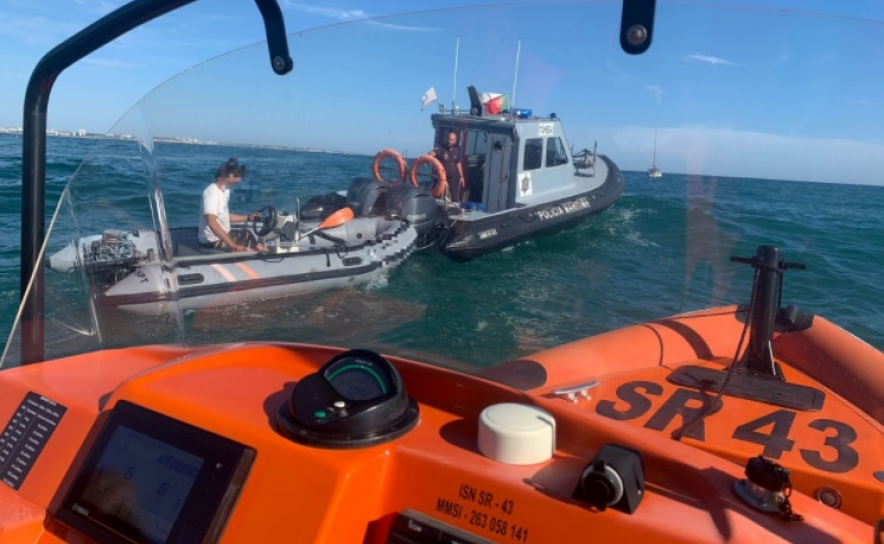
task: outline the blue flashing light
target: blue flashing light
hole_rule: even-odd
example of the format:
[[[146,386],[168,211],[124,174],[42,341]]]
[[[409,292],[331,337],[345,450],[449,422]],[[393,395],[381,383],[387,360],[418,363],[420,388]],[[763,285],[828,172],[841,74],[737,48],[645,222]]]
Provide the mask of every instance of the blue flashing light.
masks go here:
[[[530,118],[534,112],[530,109],[515,108],[517,109],[505,109],[500,112],[503,114],[511,114],[520,118]]]

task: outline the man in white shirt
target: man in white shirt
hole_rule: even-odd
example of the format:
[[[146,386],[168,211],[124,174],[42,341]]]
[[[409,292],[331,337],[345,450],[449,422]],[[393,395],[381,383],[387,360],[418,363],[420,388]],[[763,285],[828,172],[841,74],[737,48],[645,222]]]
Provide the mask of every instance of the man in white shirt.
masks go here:
[[[204,247],[236,252],[249,251],[256,251],[252,246],[260,247],[247,230],[243,229],[231,234],[231,222],[241,222],[260,217],[260,213],[256,212],[248,216],[230,213],[228,207],[230,188],[240,182],[247,173],[247,166],[239,164],[236,158],[231,158],[216,169],[215,180],[203,191],[200,216],[199,241]]]

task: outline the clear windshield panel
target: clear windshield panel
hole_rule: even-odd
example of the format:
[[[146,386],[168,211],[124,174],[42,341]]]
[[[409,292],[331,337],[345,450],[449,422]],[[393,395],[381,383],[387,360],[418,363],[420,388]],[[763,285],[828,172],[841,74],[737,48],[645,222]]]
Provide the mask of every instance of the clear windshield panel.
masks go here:
[[[470,371],[616,328],[708,307],[749,303],[752,269],[731,261],[732,256],[751,257],[760,244],[779,246],[785,259],[808,267],[786,273],[782,301],[823,316],[880,349],[884,346],[884,325],[876,276],[883,263],[873,241],[883,225],[875,207],[884,178],[884,81],[874,68],[883,63],[881,24],[849,18],[778,10],[659,4],[653,45],[643,55],[627,56],[619,46],[620,3],[604,2],[454,8],[340,24],[289,35],[294,70],[283,78],[272,73],[265,44],[240,49],[197,66],[160,85],[127,112],[78,169],[61,198],[46,245],[46,359],[105,348],[172,342],[200,344],[253,340],[278,340],[364,348]],[[533,199],[543,199],[547,171],[580,172],[584,161],[603,156],[624,173],[625,191],[610,207],[564,231],[528,239],[462,264],[413,240],[395,256],[380,254],[380,273],[350,282],[347,269],[357,256],[351,236],[359,236],[356,218],[327,229],[315,207],[330,209],[353,195],[353,178],[370,178],[377,152],[396,149],[408,166],[439,144],[431,115],[456,111],[469,118],[472,85],[483,115],[501,119],[496,129],[464,128],[464,165],[491,183],[480,162],[498,151],[495,137],[513,146],[511,153],[546,152],[532,167]],[[246,260],[204,252],[199,240],[201,203],[219,165],[233,157],[248,168],[242,182],[231,186],[228,211],[241,216],[262,210],[262,219],[231,227],[256,234],[272,207],[278,216],[266,245],[276,247],[288,223],[290,239],[333,237],[320,264],[295,264],[294,249]],[[561,124],[561,135],[533,137],[526,123],[505,128],[508,117],[528,108],[526,116]],[[454,213],[488,210],[490,193],[480,184]],[[20,323],[16,321],[2,366],[17,365]],[[380,161],[379,176],[400,183],[395,159]],[[277,281],[268,266],[274,262],[292,265]],[[248,290],[242,282],[256,277],[273,289]],[[511,160],[513,177],[529,162],[520,155]],[[109,293],[125,284],[127,298],[110,300]]]

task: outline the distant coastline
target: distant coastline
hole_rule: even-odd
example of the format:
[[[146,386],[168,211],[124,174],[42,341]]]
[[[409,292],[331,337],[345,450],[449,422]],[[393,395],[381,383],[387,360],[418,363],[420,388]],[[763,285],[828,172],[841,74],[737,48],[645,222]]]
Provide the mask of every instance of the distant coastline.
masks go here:
[[[267,149],[313,153],[319,153],[364,156],[370,156],[370,154],[354,152],[274,145],[248,144],[221,143],[193,138],[179,137],[154,137],[153,142],[179,144],[214,146],[220,146]],[[132,135],[104,134],[88,132],[84,130],[72,131],[61,131],[50,129],[45,133],[51,137],[132,141],[138,141],[137,137]],[[0,134],[23,135],[23,129],[19,127],[0,127]]]
[[[53,129],[49,129],[45,132],[47,136],[76,138],[95,139],[128,140],[137,141],[138,137],[128,134],[121,135],[115,134],[106,134],[94,133],[81,129],[77,131],[61,131]],[[170,143],[199,144],[197,145],[221,145],[215,142],[198,140],[193,138],[159,137],[153,139],[156,141]],[[0,127],[0,134],[13,134],[22,135],[24,130],[20,127]]]

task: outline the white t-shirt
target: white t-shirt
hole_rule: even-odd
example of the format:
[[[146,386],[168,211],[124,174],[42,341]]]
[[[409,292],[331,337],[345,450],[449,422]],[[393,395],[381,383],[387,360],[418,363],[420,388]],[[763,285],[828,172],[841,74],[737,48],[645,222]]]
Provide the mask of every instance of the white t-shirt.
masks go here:
[[[230,190],[226,188],[223,190],[219,188],[217,184],[212,182],[204,191],[202,198],[200,218],[200,225],[198,237],[201,243],[212,243],[220,240],[209,227],[205,215],[208,214],[214,214],[225,233],[230,233],[230,222],[228,206]]]

